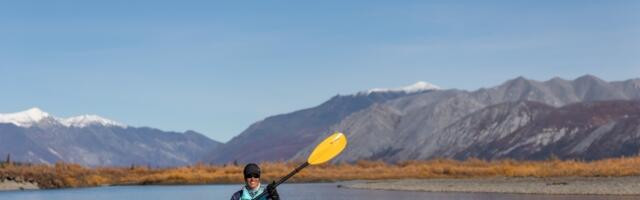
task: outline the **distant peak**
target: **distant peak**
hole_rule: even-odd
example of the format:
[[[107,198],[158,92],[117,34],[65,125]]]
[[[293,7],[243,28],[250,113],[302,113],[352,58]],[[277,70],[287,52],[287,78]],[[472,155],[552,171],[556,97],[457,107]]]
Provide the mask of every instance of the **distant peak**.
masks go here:
[[[563,82],[568,81],[564,79],[556,76],[556,77],[551,78],[553,79],[548,80],[548,82]]]
[[[18,126],[28,127],[42,120],[42,119],[49,118],[50,114],[47,113],[36,107],[34,107],[27,110],[19,112],[11,113],[0,113],[0,123],[11,123]]]
[[[19,112],[13,113],[0,113],[0,123],[10,123],[22,127],[30,127],[38,123],[44,119],[51,119],[54,123],[56,122],[64,126],[71,127],[84,127],[90,125],[117,126],[124,127],[127,125],[95,115],[82,115],[74,117],[66,118],[60,118],[53,116],[48,113],[43,111],[40,108],[34,107],[27,110]]]
[[[407,92],[416,92],[426,90],[435,90],[442,89],[438,86],[427,82],[421,81],[419,81],[411,85],[407,86],[401,89]]]
[[[421,81],[419,81],[415,83],[414,84],[402,87],[388,89],[390,88],[376,88],[370,89],[365,92],[360,92],[357,94],[370,94],[376,92],[401,92],[412,93],[424,91],[429,90],[437,90],[442,89],[438,86],[427,82]]]
[[[123,127],[127,127],[126,125],[112,120],[108,119],[95,115],[79,115],[81,116],[77,116],[68,118],[60,118],[58,121],[64,125],[68,127],[84,127],[92,125],[113,126]]]
[[[25,111],[22,112],[24,112],[32,114],[48,114],[40,109],[41,108],[35,107],[33,107]]]
[[[585,81],[589,80],[598,81],[604,81],[599,78],[595,76],[590,74],[586,74],[586,75],[581,76],[577,78],[576,77],[576,81]]]
[[[519,76],[511,80],[513,82],[527,82],[530,80],[528,79],[523,76]]]
[[[531,84],[532,81],[522,76],[518,76],[518,77],[509,80],[504,83],[503,85],[509,85],[507,86],[516,85],[526,85]]]

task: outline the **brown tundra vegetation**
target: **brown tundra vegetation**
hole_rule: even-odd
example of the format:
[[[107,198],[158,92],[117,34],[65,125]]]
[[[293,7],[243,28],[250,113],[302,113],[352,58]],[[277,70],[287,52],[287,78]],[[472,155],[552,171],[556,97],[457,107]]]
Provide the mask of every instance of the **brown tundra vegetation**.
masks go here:
[[[487,161],[475,159],[460,161],[441,159],[422,161],[408,161],[392,164],[379,161],[358,161],[353,163],[326,164],[315,166],[310,166],[289,180],[291,182],[325,182],[354,180],[404,179],[455,178],[500,177],[603,177],[640,176],[640,157],[616,158],[593,161],[583,161],[550,159],[542,161],[527,161],[505,160]],[[86,187],[110,185],[182,184],[220,184],[239,183],[243,182],[242,173],[243,165],[210,165],[200,164],[189,166],[170,168],[150,168],[142,166],[120,167],[106,167],[88,168],[76,164],[60,163],[53,165],[10,163],[1,163],[0,168],[0,179],[9,179],[36,182],[40,188],[48,189],[53,188]],[[285,175],[301,163],[284,162],[274,163],[268,162],[259,164],[263,170],[262,180],[267,181],[275,180]]]

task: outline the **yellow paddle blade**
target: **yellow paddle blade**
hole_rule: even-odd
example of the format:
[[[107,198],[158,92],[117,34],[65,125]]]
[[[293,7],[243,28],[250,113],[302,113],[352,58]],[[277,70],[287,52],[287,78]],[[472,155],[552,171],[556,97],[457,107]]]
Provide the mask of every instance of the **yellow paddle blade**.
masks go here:
[[[336,132],[324,140],[319,144],[316,147],[310,155],[307,162],[312,165],[320,164],[330,160],[342,152],[342,150],[346,147],[347,141],[346,136],[340,132]]]

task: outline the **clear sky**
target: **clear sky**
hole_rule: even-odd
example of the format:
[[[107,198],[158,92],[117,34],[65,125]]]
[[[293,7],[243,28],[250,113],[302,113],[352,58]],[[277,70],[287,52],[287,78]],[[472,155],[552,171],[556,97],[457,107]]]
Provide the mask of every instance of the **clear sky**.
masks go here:
[[[546,80],[556,76],[571,80],[586,73],[611,81],[640,77],[640,1],[372,1],[131,1],[127,0],[99,1],[17,1],[0,1],[0,113],[17,112],[34,106],[60,117],[84,114],[96,114],[135,126],[147,126],[174,131],[195,130],[224,143],[254,122],[272,115],[285,113],[318,105],[336,94],[349,94],[375,87],[398,87],[422,80],[447,88],[472,90],[494,86],[521,75],[531,79]]]

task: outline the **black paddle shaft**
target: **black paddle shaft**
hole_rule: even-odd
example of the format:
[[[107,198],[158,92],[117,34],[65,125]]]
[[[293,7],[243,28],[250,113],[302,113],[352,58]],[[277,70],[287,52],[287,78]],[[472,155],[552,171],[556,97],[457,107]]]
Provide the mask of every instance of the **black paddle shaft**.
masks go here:
[[[286,181],[290,178],[296,174],[304,168],[310,165],[308,162],[305,162],[287,175],[283,177],[275,183],[273,187],[275,188],[276,187],[282,183]],[[252,200],[256,200],[259,199],[264,196],[267,195],[267,192],[264,192],[259,195],[253,198]]]

